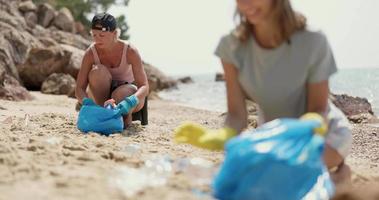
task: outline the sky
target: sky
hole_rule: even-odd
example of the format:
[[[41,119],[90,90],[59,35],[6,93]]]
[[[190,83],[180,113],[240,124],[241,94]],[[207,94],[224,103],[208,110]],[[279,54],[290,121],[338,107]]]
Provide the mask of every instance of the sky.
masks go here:
[[[213,53],[221,36],[231,31],[236,25],[233,17],[235,9],[235,0],[130,0],[128,7],[111,7],[109,12],[116,16],[123,14],[127,17],[129,27],[130,41],[139,51],[143,60],[155,66],[168,75],[188,75],[221,72],[222,68],[219,60]],[[361,68],[365,67],[379,68],[379,0],[366,0],[362,1],[352,0],[291,0],[293,7],[307,17],[308,23],[311,27],[322,30],[327,36],[332,48],[337,64],[339,68]]]

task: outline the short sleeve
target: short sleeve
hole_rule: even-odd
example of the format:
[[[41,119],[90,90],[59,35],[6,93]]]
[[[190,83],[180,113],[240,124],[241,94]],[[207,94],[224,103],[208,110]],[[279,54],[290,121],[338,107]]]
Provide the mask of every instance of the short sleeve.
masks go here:
[[[234,52],[238,41],[236,37],[231,34],[227,35],[226,35],[221,38],[215,51],[215,55],[225,62],[235,65],[237,68],[238,66],[238,65],[236,61],[235,53]]]
[[[337,69],[333,54],[330,46],[325,35],[319,32],[315,34],[317,35],[316,39],[313,44],[314,44],[314,53],[313,53],[311,65],[309,71],[308,78],[308,82],[311,83],[316,83],[324,81],[329,79],[330,76],[336,72],[337,72]]]

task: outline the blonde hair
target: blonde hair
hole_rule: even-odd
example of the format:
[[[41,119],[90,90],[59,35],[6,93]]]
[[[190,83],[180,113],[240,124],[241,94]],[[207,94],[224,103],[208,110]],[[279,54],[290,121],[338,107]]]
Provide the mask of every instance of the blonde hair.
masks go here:
[[[306,27],[306,18],[301,14],[294,11],[289,1],[290,0],[273,0],[273,14],[279,27],[280,36],[284,41],[288,41],[293,33],[297,31],[302,30]],[[254,26],[253,24],[249,23],[247,19],[243,15],[237,8],[235,16],[238,16],[240,21],[238,25],[235,30],[235,34],[240,41],[243,42],[247,41],[251,35],[251,32]]]

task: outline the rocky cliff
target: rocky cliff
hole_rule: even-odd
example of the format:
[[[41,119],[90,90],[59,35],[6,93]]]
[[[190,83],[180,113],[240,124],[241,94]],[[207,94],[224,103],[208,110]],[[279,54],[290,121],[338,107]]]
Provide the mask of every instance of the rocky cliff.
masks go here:
[[[66,8],[56,10],[48,4],[35,5],[32,1],[14,0],[10,1],[6,0],[0,0],[0,98],[10,100],[27,100],[33,98],[27,90],[39,90],[43,87],[42,93],[52,91],[53,94],[64,94],[71,95],[75,86],[73,83],[80,68],[81,60],[85,50],[88,48],[91,42],[84,30],[83,25],[75,21],[70,11]],[[151,86],[151,91],[155,91],[176,85],[176,81],[166,76],[156,68],[151,65],[143,63]],[[44,80],[49,82],[44,84]]]

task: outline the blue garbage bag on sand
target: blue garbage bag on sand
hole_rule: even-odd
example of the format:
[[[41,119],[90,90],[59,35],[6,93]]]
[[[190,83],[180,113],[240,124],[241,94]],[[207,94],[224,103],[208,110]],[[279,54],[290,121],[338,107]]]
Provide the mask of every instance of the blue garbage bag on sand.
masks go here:
[[[279,119],[267,123],[255,130],[251,131],[246,131],[239,136],[229,140],[225,147],[226,151],[225,159],[218,174],[215,178],[213,185],[214,193],[215,197],[219,199],[238,200],[258,199],[259,200],[279,200],[318,199],[329,199],[334,193],[334,186],[322,159],[322,155],[324,147],[324,137],[318,134],[314,134],[314,128],[320,127],[320,122],[313,120],[283,119]]]
[[[110,134],[123,131],[123,127],[124,125],[122,115],[119,108],[105,108],[98,105],[89,98],[85,98],[83,101],[83,104],[80,110],[77,122],[77,126],[79,130],[86,133],[89,132],[96,132],[105,135],[110,135]]]

